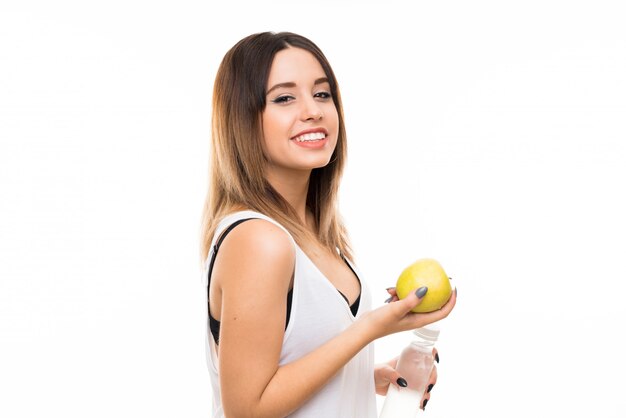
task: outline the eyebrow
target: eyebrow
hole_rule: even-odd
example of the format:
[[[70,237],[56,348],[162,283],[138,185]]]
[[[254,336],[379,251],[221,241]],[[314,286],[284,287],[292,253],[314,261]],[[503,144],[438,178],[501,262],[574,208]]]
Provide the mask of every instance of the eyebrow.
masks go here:
[[[296,83],[294,82],[287,82],[283,83],[280,83],[275,85],[268,90],[266,94],[268,95],[274,90],[280,88],[291,88],[296,87]],[[318,85],[324,83],[328,83],[329,81],[327,77],[321,77],[323,78],[316,79],[314,83],[314,85]]]

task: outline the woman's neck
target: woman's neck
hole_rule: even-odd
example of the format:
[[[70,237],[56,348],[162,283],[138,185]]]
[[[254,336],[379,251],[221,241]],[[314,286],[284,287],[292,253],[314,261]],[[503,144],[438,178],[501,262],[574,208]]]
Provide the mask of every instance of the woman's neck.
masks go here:
[[[270,170],[266,173],[267,179],[270,184],[295,210],[301,222],[311,229],[315,226],[311,225],[312,217],[307,212],[307,198],[311,171],[298,171],[280,172],[276,169]]]
[[[268,173],[268,181],[273,188],[294,208],[300,219],[304,224],[306,221],[306,202],[307,198],[310,174],[300,175],[279,176]]]

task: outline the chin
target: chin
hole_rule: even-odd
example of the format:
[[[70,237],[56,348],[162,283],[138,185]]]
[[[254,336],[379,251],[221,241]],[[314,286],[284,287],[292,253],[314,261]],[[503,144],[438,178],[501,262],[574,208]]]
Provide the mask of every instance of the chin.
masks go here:
[[[326,166],[330,163],[331,160],[330,155],[329,157],[315,160],[316,161],[306,161],[308,162],[302,164],[302,167],[308,170],[316,169],[318,168],[322,168]]]

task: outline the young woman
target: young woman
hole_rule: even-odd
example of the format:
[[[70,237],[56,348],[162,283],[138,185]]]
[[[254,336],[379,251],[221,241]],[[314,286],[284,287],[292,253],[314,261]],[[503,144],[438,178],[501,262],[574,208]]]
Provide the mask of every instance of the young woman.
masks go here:
[[[206,265],[209,323],[207,354],[213,392],[213,417],[249,417],[374,418],[377,413],[375,393],[385,394],[390,383],[406,387],[406,382],[393,368],[395,362],[374,366],[373,341],[388,334],[417,328],[446,317],[455,306],[456,292],[441,310],[426,314],[410,313],[427,291],[425,287],[401,301],[390,288],[391,303],[371,311],[370,295],[353,264],[346,232],[337,210],[337,194],[346,156],[346,135],[338,85],[330,65],[316,45],[304,37],[290,33],[259,33],[242,39],[224,57],[214,82],[210,184],[204,214],[202,250]],[[431,396],[425,392],[424,403]],[[434,370],[431,383],[437,379]]]

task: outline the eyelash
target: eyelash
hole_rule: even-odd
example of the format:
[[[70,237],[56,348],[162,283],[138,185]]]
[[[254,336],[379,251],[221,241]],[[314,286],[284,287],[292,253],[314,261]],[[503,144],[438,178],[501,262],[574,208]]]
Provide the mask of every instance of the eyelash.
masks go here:
[[[283,103],[287,103],[295,99],[294,97],[290,96],[281,96],[274,99],[273,98],[272,103],[283,104]]]
[[[294,97],[289,95],[284,95],[286,96],[280,96],[275,99],[272,100],[272,103],[281,104],[285,104],[290,102],[295,99]],[[314,95],[314,97],[324,100],[328,100],[332,97],[330,93],[328,92],[319,92]]]
[[[320,92],[315,95],[316,96],[323,99],[329,99],[331,98],[331,94],[328,92]]]

